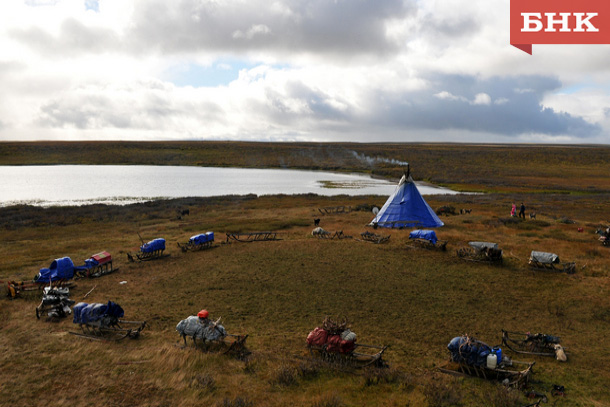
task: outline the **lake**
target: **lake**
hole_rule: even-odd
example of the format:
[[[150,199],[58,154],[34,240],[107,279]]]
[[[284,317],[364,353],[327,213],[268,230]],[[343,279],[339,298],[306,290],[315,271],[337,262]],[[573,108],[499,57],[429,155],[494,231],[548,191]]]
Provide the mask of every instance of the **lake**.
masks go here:
[[[0,166],[0,207],[19,204],[42,206],[69,206],[99,203],[121,205],[160,199],[254,194],[258,195],[314,193],[320,195],[377,195],[388,196],[395,190],[397,183],[372,178],[366,175],[279,169],[222,168],[212,167],[164,166],[83,165],[54,165],[50,166]],[[422,194],[456,194],[453,190],[417,185]]]

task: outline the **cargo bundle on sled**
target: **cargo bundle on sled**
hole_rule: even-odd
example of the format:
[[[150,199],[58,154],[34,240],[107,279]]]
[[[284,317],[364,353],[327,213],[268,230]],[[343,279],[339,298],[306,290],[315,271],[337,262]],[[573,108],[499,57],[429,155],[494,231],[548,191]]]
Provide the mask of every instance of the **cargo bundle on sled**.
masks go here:
[[[190,237],[189,241],[182,244],[178,242],[178,247],[180,247],[183,252],[207,249],[213,247],[214,243],[214,232],[206,232]]]
[[[478,262],[484,262],[494,264],[501,264],[503,260],[503,254],[497,243],[487,242],[468,242],[470,247],[466,247],[457,249],[457,256],[464,260]]]
[[[37,291],[41,291],[47,287],[58,288],[68,288],[74,286],[73,279],[75,271],[75,267],[72,261],[68,256],[63,258],[55,259],[48,268],[41,268],[37,276],[31,281],[9,281],[6,283],[7,295],[11,299],[19,297],[25,292]]]
[[[95,278],[118,271],[118,267],[116,268],[113,267],[113,260],[111,254],[105,251],[92,255],[92,256],[84,261],[85,265],[81,266],[75,267],[75,277],[82,278]]]
[[[362,239],[356,239],[356,240],[378,244],[385,243],[389,241],[391,237],[391,235],[387,235],[377,234],[370,232],[366,231],[360,234],[360,235]]]
[[[126,338],[137,338],[146,325],[146,321],[128,321],[120,319],[124,316],[124,311],[118,304],[108,300],[108,304],[96,303],[87,304],[89,303],[80,302],[73,307],[73,323],[78,325],[82,332],[70,332],[71,334],[82,337],[98,340],[112,340],[116,341]]]
[[[605,246],[610,246],[610,225],[601,225],[595,232],[599,235],[598,239],[604,247]]]
[[[532,374],[532,369],[535,363],[523,362],[514,361],[504,355],[500,347],[492,347],[467,335],[453,338],[447,347],[450,353],[450,360],[445,367],[438,369],[445,373],[460,375],[467,375],[500,382],[505,385],[520,388],[526,387]]]
[[[165,239],[161,238],[156,238],[145,244],[142,239],[142,244],[139,251],[133,254],[127,253],[128,259],[133,262],[136,260],[143,261],[158,259],[169,256],[169,254],[164,254],[166,243]]]
[[[36,317],[39,319],[46,314],[48,318],[46,320],[56,322],[70,314],[72,312],[70,308],[75,302],[69,298],[69,287],[54,287],[50,285],[43,289],[43,296],[40,304],[36,308]]]
[[[515,353],[526,354],[541,356],[554,356],[558,360],[563,362],[567,361],[567,356],[564,349],[560,343],[560,338],[556,336],[538,333],[533,334],[528,332],[527,333],[511,332],[502,330],[502,344]]]
[[[576,266],[574,262],[561,262],[557,254],[551,253],[535,251],[532,251],[528,263],[531,268],[538,270],[548,270],[552,271],[565,272],[569,274],[573,274],[576,270]]]
[[[436,235],[435,231],[431,230],[424,230],[418,229],[410,232],[409,238],[409,242],[410,246],[415,247],[419,247],[427,249],[433,249],[437,250],[446,251],[446,247],[448,242],[443,240],[439,240]]]
[[[321,327],[317,327],[307,335],[307,347],[312,357],[320,358],[324,361],[334,365],[340,366],[360,368],[370,366],[381,368],[387,367],[387,363],[382,358],[384,353],[388,346],[382,346],[368,345],[356,343],[356,334],[349,329],[347,319],[343,318],[341,322],[337,322],[328,317],[326,317]]]
[[[215,322],[210,320],[208,311],[202,310],[195,316],[190,316],[178,323],[176,329],[184,341],[184,345],[187,345],[186,336],[191,337],[195,347],[204,351],[218,352],[231,355],[241,359],[245,358],[251,353],[246,347],[245,342],[249,335],[239,335],[229,334],[220,322],[221,318],[218,318]]]

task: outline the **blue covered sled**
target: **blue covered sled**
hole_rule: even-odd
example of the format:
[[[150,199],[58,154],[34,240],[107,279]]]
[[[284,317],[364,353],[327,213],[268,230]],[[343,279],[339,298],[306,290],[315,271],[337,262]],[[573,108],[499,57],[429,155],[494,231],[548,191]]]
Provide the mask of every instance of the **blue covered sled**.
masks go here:
[[[73,323],[78,324],[83,332],[70,332],[71,334],[92,339],[107,340],[119,340],[128,337],[133,338],[137,338],[146,325],[146,321],[126,321],[119,319],[124,316],[124,310],[116,303],[109,300],[107,304],[97,303],[90,304],[81,302],[73,306]]]
[[[136,258],[141,261],[151,260],[169,256],[169,254],[163,254],[166,247],[165,243],[165,239],[161,238],[157,238],[145,243],[140,246],[140,250],[136,253],[135,252],[135,257],[131,254],[127,252],[128,259],[131,261],[135,261]]]
[[[521,362],[510,359],[502,355],[502,350],[498,347],[491,347],[484,343],[466,335],[452,338],[447,348],[450,353],[450,360],[446,366],[438,368],[442,372],[457,375],[467,375],[501,382],[506,385],[521,388],[526,387],[532,374],[532,369],[535,362]]]
[[[426,230],[418,229],[411,232],[409,236],[410,241],[413,245],[424,248],[429,249],[436,249],[446,251],[447,241],[439,240],[436,235],[435,231],[431,230]]]
[[[198,234],[191,237],[188,242],[181,244],[182,243],[177,243],[183,252],[186,252],[190,250],[200,250],[209,248],[213,247],[214,241],[214,232],[209,232]]]
[[[73,261],[68,257],[62,257],[64,258],[55,259],[48,268],[41,268],[38,274],[34,280],[35,282],[46,283],[58,281],[63,280],[71,280],[74,276],[75,267]]]

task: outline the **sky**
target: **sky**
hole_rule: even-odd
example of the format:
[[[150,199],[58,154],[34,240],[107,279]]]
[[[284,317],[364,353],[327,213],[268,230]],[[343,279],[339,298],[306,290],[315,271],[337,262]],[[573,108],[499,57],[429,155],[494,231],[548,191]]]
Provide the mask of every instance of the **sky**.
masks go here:
[[[531,56],[510,45],[509,0],[22,0],[0,1],[0,140],[235,140],[258,141],[448,142],[610,144],[610,45],[534,45]]]

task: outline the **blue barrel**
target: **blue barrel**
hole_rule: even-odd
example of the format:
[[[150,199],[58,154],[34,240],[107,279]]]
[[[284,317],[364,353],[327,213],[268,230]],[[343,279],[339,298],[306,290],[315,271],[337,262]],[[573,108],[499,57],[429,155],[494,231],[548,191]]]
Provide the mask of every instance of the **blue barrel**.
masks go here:
[[[499,366],[502,362],[502,349],[499,347],[497,346],[493,348],[492,353],[495,353],[497,357],[497,363]]]

